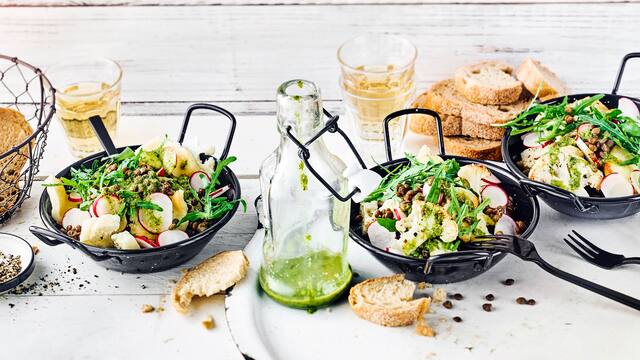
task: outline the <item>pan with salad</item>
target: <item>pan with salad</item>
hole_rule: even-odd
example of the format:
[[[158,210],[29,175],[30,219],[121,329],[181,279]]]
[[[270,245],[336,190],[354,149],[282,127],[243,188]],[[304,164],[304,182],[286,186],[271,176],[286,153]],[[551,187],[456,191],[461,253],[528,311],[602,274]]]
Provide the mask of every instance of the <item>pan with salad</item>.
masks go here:
[[[50,214],[59,227],[60,231],[69,237],[86,245],[102,248],[113,248],[121,250],[135,250],[161,247],[180,242],[205,231],[216,221],[235,208],[236,204],[245,202],[240,199],[229,199],[225,194],[232,189],[230,184],[222,185],[219,179],[224,169],[237,158],[231,157],[218,161],[208,156],[203,157],[204,161],[199,160],[192,151],[165,136],[152,140],[136,149],[126,148],[120,153],[76,167],[71,167],[68,176],[51,177],[44,182],[51,205]]]
[[[607,106],[602,101],[605,95],[599,94],[571,100],[567,96],[557,102],[540,104],[534,103],[525,111],[503,126],[510,128],[510,137],[520,136],[523,147],[515,164],[529,179],[560,188],[582,197],[601,197],[608,198],[627,197],[640,194],[640,120],[638,108],[634,101],[620,96],[616,107]]]
[[[474,241],[475,236],[494,234],[522,234],[528,225],[514,214],[514,199],[506,190],[501,181],[488,167],[480,162],[463,164],[454,157],[445,158],[432,154],[425,145],[415,157],[407,153],[408,163],[389,169],[379,186],[360,203],[360,210],[357,218],[361,223],[361,231],[368,236],[370,244],[388,253],[414,258],[426,259],[432,256],[455,252],[464,247],[465,243]]]

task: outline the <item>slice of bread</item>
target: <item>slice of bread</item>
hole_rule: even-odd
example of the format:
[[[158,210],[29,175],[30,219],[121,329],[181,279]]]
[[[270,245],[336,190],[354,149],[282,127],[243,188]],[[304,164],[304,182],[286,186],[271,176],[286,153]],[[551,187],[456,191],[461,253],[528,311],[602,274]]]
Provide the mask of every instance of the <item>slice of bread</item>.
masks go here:
[[[436,135],[436,123],[434,118],[427,115],[418,114],[409,116],[409,127],[414,133],[426,135]],[[443,113],[440,115],[442,123],[443,135],[461,135],[461,120],[460,116],[445,114]],[[425,105],[427,94],[426,92],[417,98],[411,105],[412,108],[430,108]]]
[[[516,78],[521,81],[526,89],[533,94],[538,93],[538,97],[541,101],[545,101],[557,97],[566,95],[570,92],[564,82],[554,73],[543,65],[538,61],[527,57],[519,67],[516,73]]]
[[[0,160],[0,215],[12,208],[16,201],[19,194],[20,186],[18,180],[28,160],[29,156],[29,144],[25,144],[16,152]],[[0,156],[22,142],[33,133],[33,129],[25,118],[22,113],[10,108],[0,108]],[[30,143],[30,145],[34,145],[33,139]]]
[[[426,115],[411,115],[409,126],[414,133],[426,135],[433,135],[437,134],[437,128],[435,120],[433,117]],[[462,135],[462,118],[458,116],[442,114],[441,118],[443,135],[447,136],[458,135]]]
[[[497,61],[485,61],[480,63],[464,67],[458,69],[455,75],[455,84],[456,90],[468,100],[475,103],[490,105],[510,104],[518,100],[522,92],[522,83],[513,77],[513,68],[509,65],[503,62]]]
[[[413,294],[416,288],[416,284],[405,279],[403,274],[395,275],[365,280],[351,288],[348,300],[354,312],[360,317],[371,322],[381,325],[394,327],[401,326],[406,326],[412,324],[426,312],[429,310],[430,298],[424,298],[414,299]]]
[[[460,116],[463,104],[467,101],[455,91],[455,83],[453,79],[446,79],[436,83],[424,94],[424,98],[421,99],[423,107],[429,109],[433,110],[441,114]]]
[[[464,105],[462,111],[461,134],[467,136],[492,140],[500,140],[504,133],[504,129],[496,127],[491,124],[503,124],[515,118],[518,114],[526,109],[531,101],[529,94],[524,91],[519,100],[513,104],[503,105],[483,105],[468,103]]]
[[[235,251],[224,251],[213,256],[185,272],[174,288],[172,294],[172,303],[177,311],[183,313],[187,313],[191,301],[194,296],[210,296],[224,291],[243,279],[247,272],[249,266],[249,262],[247,258],[241,250]]]
[[[446,154],[455,155],[476,159],[500,161],[502,160],[501,151],[501,141],[497,140],[479,139],[466,136],[448,136],[444,138]]]

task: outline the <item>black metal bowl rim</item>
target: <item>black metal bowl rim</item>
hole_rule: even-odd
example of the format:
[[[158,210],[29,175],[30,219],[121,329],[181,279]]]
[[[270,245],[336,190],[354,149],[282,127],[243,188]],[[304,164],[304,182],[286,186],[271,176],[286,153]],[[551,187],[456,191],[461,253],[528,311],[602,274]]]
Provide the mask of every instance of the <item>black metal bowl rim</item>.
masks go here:
[[[0,155],[0,160],[10,154],[15,152],[30,142],[43,131],[43,130],[50,122],[55,112],[55,90],[49,80],[41,69],[34,66],[19,59],[18,58],[0,54],[0,59],[5,59],[17,64],[27,67],[39,76],[43,82],[42,87],[46,85],[51,92],[51,98],[50,111],[46,119],[41,123],[39,127],[34,130],[31,135],[18,144],[1,154]],[[46,103],[42,97],[40,106],[44,108]]]
[[[95,253],[114,255],[130,255],[134,254],[158,252],[168,250],[187,245],[205,238],[214,234],[228,222],[233,217],[240,203],[236,203],[233,208],[204,231],[179,242],[153,248],[149,248],[132,250],[126,250],[111,248],[103,248],[82,243],[83,246]],[[41,219],[48,229],[54,231],[70,240],[74,243],[79,241],[61,232],[57,227],[51,226],[50,222],[45,219],[45,216],[51,216],[44,210],[44,204],[46,191],[44,191],[39,204]],[[107,158],[107,153],[103,151],[84,158],[77,161],[60,172],[56,176],[62,176],[61,174],[69,172],[71,168],[78,167],[84,163]],[[232,184],[235,195],[234,200],[241,199],[241,191],[237,177],[229,167],[224,170],[227,171],[232,180]],[[136,149],[142,145],[132,145],[118,148],[117,151],[120,152],[127,148]]]
[[[388,252],[373,245],[359,234],[350,230],[350,233],[360,245],[375,253],[397,261],[410,262],[422,264],[427,260],[444,259],[454,261],[469,257],[483,255],[487,256],[491,255],[496,256],[500,255],[502,251],[488,251],[464,250],[431,256],[428,259],[418,258]],[[487,161],[474,159],[452,155],[438,155],[446,159],[450,159],[461,160],[470,163],[482,164],[506,177],[512,179],[515,184],[519,184],[516,178],[508,171],[498,166]],[[534,195],[527,198],[532,201],[533,207],[533,217],[527,228],[520,236],[526,238],[531,235],[539,222],[540,210],[539,203]],[[377,165],[373,168],[387,168],[403,162],[407,162],[408,158],[400,158]]]
[[[603,203],[612,204],[640,200],[640,194],[621,197],[612,197],[608,198],[602,197],[588,197],[576,195],[568,191],[552,185],[529,179],[520,169],[517,165],[513,166],[509,156],[505,156],[505,162],[508,168],[513,172],[517,179],[527,179],[538,184],[549,186],[557,190],[561,195],[568,196],[575,196],[582,199],[586,199],[594,203]],[[595,95],[602,94],[618,98],[627,98],[639,104],[640,104],[640,99],[634,97],[624,96],[616,94],[602,93],[583,93],[579,94],[572,94],[554,98],[540,103],[543,104],[549,104],[561,101],[566,97],[590,97]],[[504,154],[509,155],[508,141],[511,136],[511,129],[506,129],[505,133],[502,140],[502,148]],[[516,135],[513,136],[515,139]]]

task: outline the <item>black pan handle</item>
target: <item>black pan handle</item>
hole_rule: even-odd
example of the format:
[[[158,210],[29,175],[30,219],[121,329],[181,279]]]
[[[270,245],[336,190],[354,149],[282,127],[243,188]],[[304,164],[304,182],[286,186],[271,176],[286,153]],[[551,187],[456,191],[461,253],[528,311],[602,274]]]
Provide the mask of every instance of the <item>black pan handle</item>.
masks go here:
[[[88,256],[95,261],[104,261],[115,257],[113,256],[104,254],[102,255],[97,255],[91,252],[85,245],[80,242],[71,239],[56,232],[41,227],[33,226],[29,227],[30,232],[40,240],[46,244],[50,246],[56,246],[64,243],[70,246],[75,249],[79,250]]]
[[[109,156],[117,154],[116,148],[100,116],[95,115],[91,117],[90,116],[89,121],[92,126],[93,130],[106,152]]]
[[[442,122],[438,113],[432,110],[423,108],[413,108],[411,109],[404,109],[393,112],[385,117],[384,122],[384,139],[386,150],[387,161],[391,161],[393,159],[392,155],[391,142],[389,130],[389,122],[394,119],[400,116],[414,114],[422,114],[432,116],[436,124],[439,153],[441,156],[446,155],[444,145],[442,126]]]
[[[463,250],[457,252],[431,256],[427,259],[424,268],[424,274],[430,274],[435,266],[441,263],[446,263],[455,258],[455,261],[463,262],[472,261],[477,263],[474,266],[474,270],[479,272],[488,269],[492,264],[494,255],[498,254],[498,252]]]
[[[612,94],[616,95],[619,89],[619,88],[627,61],[630,59],[635,58],[640,58],[640,52],[635,52],[633,53],[629,53],[624,56],[618,71],[614,86],[612,92]]]
[[[565,198],[573,202],[574,205],[577,210],[583,213],[599,213],[599,205],[586,202],[575,194],[560,188],[528,179],[521,179],[518,180],[521,187],[531,196],[535,196],[540,193],[544,193]]]
[[[227,139],[225,144],[224,149],[220,156],[219,160],[224,160],[227,156],[229,152],[230,148],[234,135],[236,127],[236,120],[233,114],[225,109],[218,106],[212,104],[202,103],[196,103],[189,106],[186,112],[182,125],[178,141],[182,146],[192,113],[196,110],[209,110],[223,115],[229,119],[231,123],[227,136]]]

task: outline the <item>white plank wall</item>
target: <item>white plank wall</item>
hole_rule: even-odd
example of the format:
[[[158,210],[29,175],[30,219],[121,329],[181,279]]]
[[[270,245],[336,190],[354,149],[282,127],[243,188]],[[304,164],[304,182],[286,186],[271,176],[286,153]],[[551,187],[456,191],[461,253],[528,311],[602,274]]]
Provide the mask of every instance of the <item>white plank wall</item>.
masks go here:
[[[172,101],[240,101],[273,100],[276,86],[284,79],[303,77],[319,82],[326,99],[340,99],[336,48],[346,39],[365,32],[386,32],[407,36],[419,49],[418,69],[419,87],[424,88],[435,81],[450,76],[456,67],[478,59],[499,58],[517,63],[528,55],[538,58],[561,75],[575,91],[610,91],[621,56],[639,48],[633,34],[637,34],[640,26],[634,14],[640,14],[640,4],[623,4],[479,5],[282,6],[158,7],[121,7],[1,8],[0,32],[3,37],[2,52],[15,54],[44,68],[71,55],[105,55],[118,61],[124,66],[123,100],[127,102]],[[639,82],[640,74],[631,67],[622,88],[634,90],[631,84]]]

